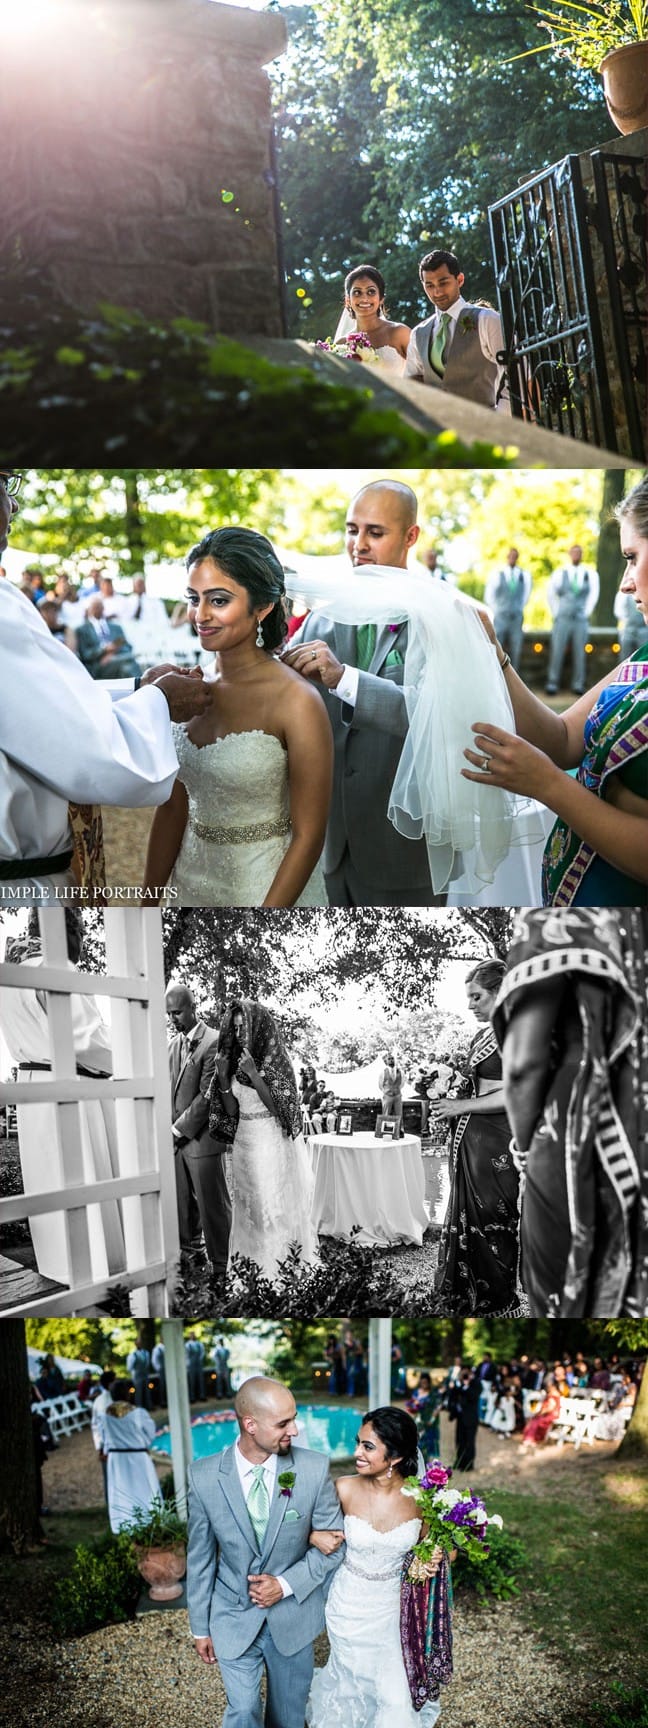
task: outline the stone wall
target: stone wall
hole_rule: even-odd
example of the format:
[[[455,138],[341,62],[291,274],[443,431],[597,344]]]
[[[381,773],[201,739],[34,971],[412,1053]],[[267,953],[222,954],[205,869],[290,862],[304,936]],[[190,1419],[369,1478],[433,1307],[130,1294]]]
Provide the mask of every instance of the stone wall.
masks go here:
[[[282,335],[282,300],[272,172],[270,90],[266,67],[286,46],[283,19],[205,0],[57,0],[30,28],[28,3],[22,27],[18,0],[11,30],[3,32],[2,216],[0,258],[35,268],[44,294],[86,312],[102,301],[137,310],[150,319],[187,316],[228,334]]]

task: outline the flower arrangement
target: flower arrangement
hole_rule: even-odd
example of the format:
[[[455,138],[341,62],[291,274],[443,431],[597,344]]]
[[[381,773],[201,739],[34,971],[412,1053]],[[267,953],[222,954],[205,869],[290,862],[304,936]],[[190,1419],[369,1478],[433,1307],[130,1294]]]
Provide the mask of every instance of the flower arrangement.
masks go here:
[[[476,1494],[447,1487],[452,1473],[438,1460],[433,1460],[427,1467],[423,1478],[408,1477],[402,1490],[413,1499],[427,1528],[426,1536],[413,1549],[414,1557],[409,1566],[408,1577],[412,1583],[424,1583],[429,1575],[427,1569],[440,1550],[446,1556],[459,1549],[470,1562],[478,1565],[488,1557],[489,1551],[486,1539],[488,1525],[501,1529],[503,1522],[499,1514],[488,1515],[485,1505]]]
[[[281,1497],[292,1498],[292,1492],[295,1482],[295,1472],[290,1470],[279,1473],[278,1478],[278,1483]]]
[[[368,336],[363,332],[350,332],[349,334],[336,340],[328,337],[315,343],[315,347],[343,358],[347,358],[366,363],[377,362],[378,358]]]

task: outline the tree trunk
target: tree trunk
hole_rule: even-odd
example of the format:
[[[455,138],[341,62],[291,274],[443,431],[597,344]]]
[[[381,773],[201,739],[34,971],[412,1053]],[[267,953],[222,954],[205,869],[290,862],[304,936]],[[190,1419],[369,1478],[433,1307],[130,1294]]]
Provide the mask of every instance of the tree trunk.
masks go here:
[[[32,1426],[31,1404],[24,1321],[7,1319],[0,1323],[0,1456],[2,1460],[2,1472],[0,1478],[0,1551],[10,1549],[17,1555],[44,1538],[40,1524]]]
[[[599,528],[597,563],[600,579],[600,596],[591,620],[594,624],[603,626],[611,624],[614,620],[613,605],[623,568],[619,547],[619,527],[612,513],[615,507],[623,499],[625,476],[623,470],[607,469],[604,473]]]
[[[648,1457],[648,1368],[645,1367],[632,1416],[616,1457],[624,1462]]]
[[[124,472],[125,494],[125,529],[130,561],[129,574],[134,577],[145,572],[145,555],[146,545],[143,521],[141,513],[139,491],[139,475],[137,471],[128,470]]]

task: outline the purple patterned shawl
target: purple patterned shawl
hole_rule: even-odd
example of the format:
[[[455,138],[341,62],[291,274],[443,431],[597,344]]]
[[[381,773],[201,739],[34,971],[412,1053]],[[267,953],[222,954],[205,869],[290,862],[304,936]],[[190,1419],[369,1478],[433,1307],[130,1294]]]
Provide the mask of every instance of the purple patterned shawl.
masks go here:
[[[435,1577],[423,1583],[412,1583],[407,1575],[414,1555],[411,1549],[404,1558],[401,1576],[401,1598],[400,1621],[402,1652],[413,1708],[418,1713],[427,1701],[438,1699],[441,1687],[450,1681],[453,1675],[450,1568],[445,1555]]]

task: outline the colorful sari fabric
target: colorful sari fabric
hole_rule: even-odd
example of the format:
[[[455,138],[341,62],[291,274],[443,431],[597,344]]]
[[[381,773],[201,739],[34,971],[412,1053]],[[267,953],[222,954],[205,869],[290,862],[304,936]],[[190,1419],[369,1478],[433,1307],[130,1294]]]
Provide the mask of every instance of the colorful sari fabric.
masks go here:
[[[462,1315],[517,1316],[524,1311],[517,1281],[518,1255],[518,1177],[510,1149],[510,1128],[504,1107],[487,1114],[466,1114],[457,1120],[451,1156],[451,1193],[441,1236],[435,1297],[441,1301],[443,1313]],[[502,1080],[501,1060],[491,1025],[478,1031],[470,1046],[471,1094],[477,1096],[477,1079]]]
[[[585,752],[576,776],[577,781],[591,792],[604,798],[607,780],[617,773],[625,784],[639,796],[648,797],[648,665],[643,647],[619,667],[614,682],[603,689],[588,718],[585,729]],[[587,873],[598,860],[598,854],[558,817],[547,842],[543,863],[543,904],[567,908],[575,903],[584,885]],[[612,889],[618,876],[619,890],[606,904],[629,903],[638,906],[648,903],[648,888],[608,866],[613,873],[607,889]]]
[[[422,1583],[413,1583],[407,1575],[415,1553],[411,1549],[404,1557],[401,1579],[401,1648],[413,1707],[418,1713],[426,1702],[438,1699],[441,1687],[451,1681],[453,1673],[452,1628],[452,1592],[450,1567],[445,1555],[435,1576]]]
[[[505,977],[495,1010],[494,1027],[506,1057],[506,1037],[514,1036],[516,1011],[532,1006],[545,982],[561,986],[541,1112],[525,1153],[521,1219],[521,1274],[532,1314],[553,1317],[646,1316],[648,1298],[648,911],[574,910],[567,912],[526,911],[517,916]]]
[[[278,1121],[285,1132],[295,1139],[301,1134],[302,1120],[296,1077],[274,1017],[263,1005],[246,998],[232,1004],[224,1018],[219,1032],[218,1055],[227,1057],[229,1082],[234,1075],[240,1085],[250,1087],[252,1083],[246,1074],[237,1070],[244,1049],[248,1050],[270,1093]],[[232,1144],[236,1135],[239,1113],[237,1104],[235,1114],[230,1116],[225,1108],[217,1071],[211,1085],[209,1133],[216,1138]],[[237,1037],[234,1027],[234,1016],[241,1012],[244,1020],[241,1043]]]
[[[551,1388],[546,1391],[540,1410],[525,1424],[523,1431],[523,1441],[539,1444],[545,1440],[553,1425],[561,1415],[561,1396],[556,1388]]]

